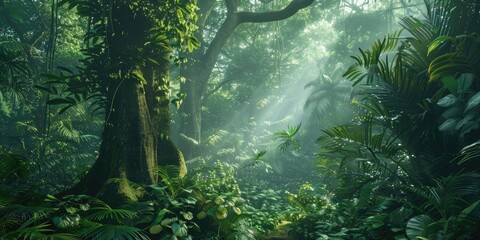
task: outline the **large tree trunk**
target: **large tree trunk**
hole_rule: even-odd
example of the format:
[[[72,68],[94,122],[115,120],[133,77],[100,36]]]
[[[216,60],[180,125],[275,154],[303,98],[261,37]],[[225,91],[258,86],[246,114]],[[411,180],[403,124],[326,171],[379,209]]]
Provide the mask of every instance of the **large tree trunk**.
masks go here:
[[[80,183],[63,194],[81,194],[96,195],[100,193],[101,197],[112,204],[126,200],[134,200],[138,197],[136,192],[130,186],[126,180],[138,183],[147,184],[155,183],[157,179],[155,169],[160,165],[179,165],[179,175],[184,176],[186,172],[186,167],[182,154],[173,143],[170,137],[170,119],[168,94],[159,87],[153,88],[159,84],[165,87],[168,83],[168,79],[160,80],[155,75],[156,70],[149,68],[143,76],[148,77],[148,84],[144,85],[134,78],[126,78],[121,80],[116,88],[112,88],[108,97],[103,136],[98,159]],[[108,180],[115,178],[119,181],[111,181],[104,185]],[[163,72],[164,77],[167,72]]]
[[[284,8],[278,11],[264,12],[258,13],[237,11],[239,0],[225,0],[227,10],[227,14],[226,18],[215,35],[210,44],[203,41],[202,34],[204,25],[202,23],[205,19],[201,20],[199,35],[197,37],[202,43],[203,51],[198,51],[192,54],[190,63],[186,67],[185,73],[186,81],[181,85],[182,91],[186,92],[186,97],[180,109],[179,140],[181,148],[187,159],[197,156],[199,146],[201,143],[201,110],[203,98],[205,93],[209,78],[217,61],[219,55],[223,47],[238,26],[243,23],[256,23],[276,21],[285,19],[290,17],[300,10],[309,6],[315,1],[313,0],[293,0]],[[212,9],[214,0],[205,0],[200,7],[201,13],[201,17],[205,18],[209,16],[208,12]]]
[[[137,200],[138,194],[128,181],[144,184],[149,184],[157,182],[156,169],[158,165],[179,165],[179,175],[184,176],[186,172],[185,162],[181,153],[173,143],[170,136],[169,87],[168,77],[170,50],[166,47],[160,52],[145,47],[145,43],[149,42],[149,31],[152,27],[142,14],[136,14],[124,3],[120,3],[112,9],[113,22],[115,31],[107,38],[109,58],[115,68],[111,70],[106,66],[107,76],[113,76],[106,79],[106,108],[104,129],[98,158],[85,177],[74,187],[61,194],[81,194],[98,195],[109,203],[114,204],[119,204],[125,200]],[[132,60],[137,58],[136,53],[137,49],[144,49],[145,56],[154,56],[156,63],[148,63]],[[168,39],[165,39],[163,45],[168,46]]]
[[[95,195],[99,192],[104,182],[111,178],[125,178],[134,182],[145,183],[153,183],[156,179],[151,169],[156,166],[155,136],[142,85],[136,79],[130,78],[122,80],[115,91],[111,91],[107,103],[110,107],[106,113],[106,117],[100,150],[98,159],[83,180],[72,191],[76,193],[81,193]]]

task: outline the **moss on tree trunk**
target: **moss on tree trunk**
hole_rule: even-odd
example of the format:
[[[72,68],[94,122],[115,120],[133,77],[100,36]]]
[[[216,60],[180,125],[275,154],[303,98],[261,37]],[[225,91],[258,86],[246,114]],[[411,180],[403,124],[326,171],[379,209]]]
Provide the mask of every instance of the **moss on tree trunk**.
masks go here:
[[[168,77],[170,52],[167,39],[164,40],[164,48],[149,49],[146,43],[151,42],[151,31],[154,23],[141,14],[137,14],[130,8],[126,2],[118,2],[112,9],[111,25],[115,31],[106,36],[106,53],[108,57],[109,66],[99,66],[108,78],[103,80],[106,98],[106,108],[104,128],[101,145],[98,158],[84,178],[75,186],[59,195],[72,194],[81,194],[96,195],[111,204],[119,204],[125,200],[136,200],[140,193],[129,182],[151,184],[157,182],[156,169],[159,165],[179,165],[179,175],[183,177],[186,173],[185,163],[181,153],[172,141],[170,136],[169,83]],[[155,63],[145,63],[143,56],[137,57],[139,49],[143,49],[140,53],[156,59]]]

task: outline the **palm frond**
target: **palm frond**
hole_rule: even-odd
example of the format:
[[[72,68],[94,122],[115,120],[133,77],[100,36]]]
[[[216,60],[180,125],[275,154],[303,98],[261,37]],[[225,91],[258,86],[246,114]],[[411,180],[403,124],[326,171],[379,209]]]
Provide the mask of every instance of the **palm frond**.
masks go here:
[[[295,137],[299,131],[301,127],[301,122],[300,124],[293,126],[289,125],[287,130],[282,130],[274,133],[273,136],[273,140],[278,140],[281,142],[277,147],[281,152],[285,152],[290,146],[293,146],[294,150],[299,150],[300,148],[300,144],[298,140]]]
[[[396,48],[399,40],[399,36],[401,32],[400,31],[393,34],[389,35],[382,40],[378,40],[373,43],[371,49],[365,51],[359,48],[360,55],[351,57],[357,62],[350,66],[344,74],[343,76],[347,79],[353,82],[353,85],[356,85],[362,81],[366,79],[366,84],[370,84],[374,82],[378,77],[381,71],[380,66],[385,65],[383,57],[393,52]]]
[[[27,179],[30,173],[30,169],[29,168],[27,159],[21,156],[8,153],[0,153],[0,181],[3,182],[15,180],[23,180],[23,181]]]
[[[86,219],[94,221],[98,221],[111,220],[121,221],[124,219],[132,219],[137,218],[137,216],[135,212],[129,210],[123,209],[114,209],[107,206],[103,206],[105,207],[92,207],[90,210],[92,211],[84,218]]]
[[[52,214],[54,210],[55,209],[42,206],[26,206],[18,204],[13,204],[4,207],[0,209],[0,216],[3,220],[3,218],[8,219],[19,219],[23,221],[26,221],[30,219],[35,220],[41,220]]]
[[[435,81],[447,76],[454,76],[463,73],[471,73],[476,74],[480,73],[479,67],[480,65],[480,37],[473,35],[462,35],[456,37],[452,43],[452,50],[442,54],[433,59],[428,67],[429,79],[431,81]]]
[[[155,172],[159,178],[160,182],[162,186],[154,185],[150,185],[150,187],[157,190],[161,190],[161,194],[167,194],[173,197],[175,197],[181,190],[179,186],[181,185],[182,179],[178,178],[179,169],[178,166],[172,165],[166,165],[162,166],[158,166],[155,171]],[[167,190],[169,191],[164,191]]]
[[[476,141],[476,142],[469,145],[465,147],[461,150],[460,154],[457,158],[458,162],[458,164],[462,164],[468,161],[469,161],[480,158],[480,141]]]
[[[131,240],[150,240],[150,238],[138,228],[129,226],[121,225],[96,225],[82,229],[78,233],[83,239],[100,240],[108,239]]]
[[[480,187],[480,174],[461,174],[453,175],[436,180],[436,187],[429,187],[429,200],[425,206],[427,210],[435,210],[441,214],[443,218],[459,213],[465,206],[466,197],[470,196],[474,196],[477,194]]]

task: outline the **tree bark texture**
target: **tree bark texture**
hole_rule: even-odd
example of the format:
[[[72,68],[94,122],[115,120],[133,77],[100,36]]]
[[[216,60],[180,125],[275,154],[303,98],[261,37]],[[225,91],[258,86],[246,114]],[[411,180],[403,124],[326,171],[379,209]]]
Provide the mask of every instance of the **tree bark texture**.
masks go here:
[[[170,50],[166,48],[153,52],[144,45],[152,39],[149,31],[152,27],[146,18],[140,14],[136,14],[124,3],[120,2],[118,6],[112,7],[112,32],[107,37],[107,46],[108,58],[112,63],[106,71],[109,78],[105,79],[106,105],[105,122],[101,145],[98,158],[86,176],[73,188],[61,194],[84,194],[95,195],[99,194],[104,199],[113,204],[123,199],[136,200],[137,194],[129,181],[144,184],[150,184],[158,181],[155,171],[158,165],[179,165],[179,175],[184,176],[187,172],[182,154],[173,143],[170,136],[169,87],[168,75]],[[139,56],[138,49],[143,49],[140,55],[150,56],[154,55],[157,63],[147,63]],[[118,180],[112,181],[107,181],[113,178]]]
[[[203,98],[205,93],[209,78],[217,61],[219,55],[223,47],[239,25],[243,23],[254,23],[278,21],[289,18],[295,14],[300,10],[309,6],[315,1],[313,0],[293,0],[284,8],[278,11],[264,12],[257,13],[237,11],[239,1],[235,0],[225,0],[227,11],[227,15],[224,21],[209,44],[202,41],[202,37],[203,25],[199,26],[200,30],[197,36],[201,41],[203,46],[209,45],[202,51],[198,51],[191,56],[190,63],[186,65],[186,69],[184,73],[186,80],[181,86],[181,90],[186,93],[186,97],[180,109],[179,142],[181,148],[187,160],[198,155],[198,145],[201,144],[201,109]],[[202,12],[201,17],[208,17],[208,12],[213,7],[212,0],[203,2],[204,6],[199,6]]]

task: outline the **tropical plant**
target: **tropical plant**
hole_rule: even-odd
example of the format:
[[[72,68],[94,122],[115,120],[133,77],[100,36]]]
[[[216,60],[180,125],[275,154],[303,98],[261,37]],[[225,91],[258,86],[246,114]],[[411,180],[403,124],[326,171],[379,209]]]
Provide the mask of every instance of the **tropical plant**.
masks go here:
[[[309,120],[310,120],[309,124],[313,126],[316,125],[327,125],[323,128],[328,128],[335,124],[341,124],[350,121],[352,117],[352,110],[350,107],[350,96],[353,89],[349,82],[342,78],[341,73],[343,71],[343,67],[342,63],[337,63],[333,71],[328,74],[330,75],[321,74],[314,80],[306,84],[304,88],[307,89],[311,89],[308,97],[305,102],[304,109],[312,115]]]
[[[406,228],[406,235],[411,238],[454,239],[471,237],[478,234],[469,222],[475,215],[479,198],[474,174],[465,173],[465,169],[478,172],[478,166],[469,161],[469,165],[455,163],[464,156],[476,157],[467,153],[473,150],[478,138],[472,136],[478,133],[478,121],[474,120],[476,114],[478,85],[469,82],[476,82],[479,59],[470,54],[469,50],[476,52],[478,48],[477,28],[470,25],[478,20],[470,18],[477,15],[474,6],[456,8],[457,5],[468,4],[461,1],[426,1],[427,10],[426,19],[405,16],[400,23],[408,34],[405,38],[398,32],[374,42],[370,50],[360,50],[360,55],[354,57],[356,63],[349,67],[344,76],[362,88],[356,92],[354,102],[359,108],[360,115],[351,123],[325,131],[327,135],[320,139],[318,166],[338,175],[337,185],[341,191],[339,197],[346,198],[349,191],[358,197],[357,217],[366,221],[362,228],[372,237],[377,239],[375,232],[389,226],[391,236]],[[393,206],[380,208],[376,215],[368,211],[358,216],[364,207],[375,203],[379,198],[392,199]],[[400,205],[407,209],[395,226],[386,221]],[[470,20],[462,26],[455,22],[462,16]],[[462,155],[462,148],[468,151]]]
[[[233,229],[230,227],[237,223],[243,216],[243,203],[246,201],[240,196],[241,191],[235,179],[234,174],[235,169],[233,165],[216,161],[213,167],[209,168],[201,167],[203,164],[195,168],[194,167],[195,174],[191,177],[195,183],[197,191],[196,192],[200,207],[200,211],[197,215],[198,219],[203,220],[204,225],[207,221],[213,221],[218,228],[216,229],[207,228],[207,230],[214,231],[216,230],[220,232],[222,236],[228,236],[234,233]]]

